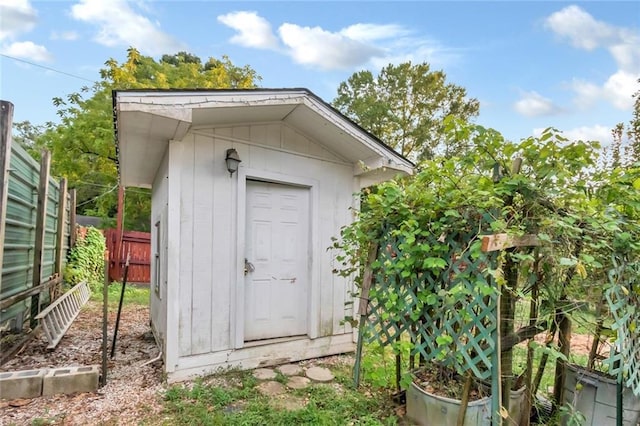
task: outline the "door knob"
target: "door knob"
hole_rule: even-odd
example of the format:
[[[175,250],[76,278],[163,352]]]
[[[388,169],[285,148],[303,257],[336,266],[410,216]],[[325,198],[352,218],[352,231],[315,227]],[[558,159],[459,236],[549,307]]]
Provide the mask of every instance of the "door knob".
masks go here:
[[[251,262],[250,263],[246,257],[244,260],[244,275],[246,276],[248,273],[256,271],[254,266]]]

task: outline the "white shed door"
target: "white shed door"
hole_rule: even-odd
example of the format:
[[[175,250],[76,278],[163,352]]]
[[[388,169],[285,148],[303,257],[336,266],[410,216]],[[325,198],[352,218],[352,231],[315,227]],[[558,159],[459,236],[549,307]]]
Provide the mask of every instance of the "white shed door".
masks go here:
[[[309,189],[279,184],[251,181],[247,181],[246,190],[246,250],[245,303],[245,341],[301,335],[307,334],[307,317],[309,277]]]

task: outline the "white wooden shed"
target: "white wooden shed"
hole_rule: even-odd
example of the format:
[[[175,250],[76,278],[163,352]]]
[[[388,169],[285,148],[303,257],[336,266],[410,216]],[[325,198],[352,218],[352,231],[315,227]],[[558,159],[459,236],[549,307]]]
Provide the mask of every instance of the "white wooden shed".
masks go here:
[[[168,381],[177,381],[230,366],[251,368],[352,351],[355,337],[349,326],[342,324],[352,282],[333,273],[335,253],[327,249],[342,226],[353,220],[351,208],[357,206],[359,189],[412,171],[414,165],[306,89],[254,89],[250,90],[132,90],[114,92],[114,114],[121,184],[152,189],[152,275],[150,308],[152,329],[161,349]],[[242,160],[236,173],[230,174],[225,159],[234,153]]]

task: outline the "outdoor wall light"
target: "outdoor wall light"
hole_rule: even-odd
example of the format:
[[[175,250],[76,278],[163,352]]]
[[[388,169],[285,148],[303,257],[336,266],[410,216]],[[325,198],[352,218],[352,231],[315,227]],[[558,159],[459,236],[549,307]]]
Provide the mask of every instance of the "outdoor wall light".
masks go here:
[[[226,151],[226,158],[225,158],[227,169],[230,174],[230,177],[238,170],[239,164],[241,161],[239,155],[235,149],[231,148]]]

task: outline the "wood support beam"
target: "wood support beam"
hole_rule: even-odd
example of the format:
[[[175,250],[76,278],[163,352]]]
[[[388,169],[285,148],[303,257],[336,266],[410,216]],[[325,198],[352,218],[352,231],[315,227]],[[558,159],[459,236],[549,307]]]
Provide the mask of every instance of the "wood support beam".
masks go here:
[[[521,236],[515,236],[504,233],[502,234],[496,234],[483,236],[481,250],[484,252],[492,252],[516,247],[539,246],[540,242],[535,234],[529,234]]]
[[[64,242],[66,218],[67,200],[67,182],[65,178],[62,178],[60,182],[59,189],[58,212],[56,234],[56,246],[55,269],[55,273],[62,277],[62,267],[64,255]]]
[[[0,269],[2,268],[3,263],[4,241],[6,222],[8,187],[12,137],[12,124],[14,107],[12,103],[7,101],[0,101],[0,171],[2,178],[0,185]],[[2,274],[0,270],[0,288],[2,288]]]
[[[70,205],[69,209],[70,239],[70,248],[75,246],[77,234],[76,231],[76,189],[72,189],[70,192]]]
[[[49,288],[58,284],[62,282],[62,277],[58,276],[54,276],[54,277],[43,283],[35,287],[30,288],[23,291],[5,299],[0,302],[0,310],[5,309],[27,298],[45,291]]]
[[[42,276],[42,270],[47,210],[48,193],[50,172],[50,152],[43,149],[40,164],[40,176],[37,197],[38,195],[35,232],[35,242],[33,264],[33,271],[32,288],[37,287],[41,284]],[[37,325],[37,321],[35,317],[39,314],[40,306],[39,293],[31,297],[31,315],[30,322],[32,330]]]

